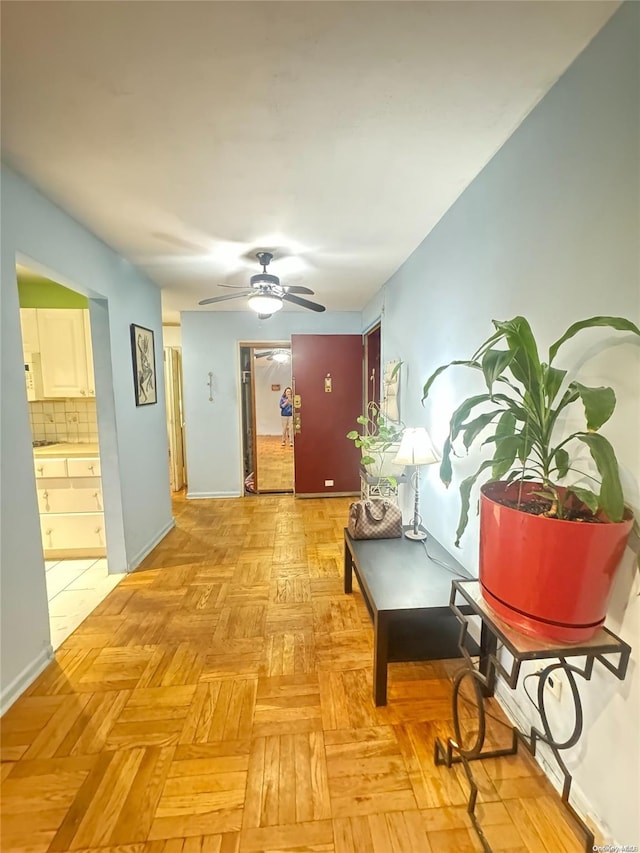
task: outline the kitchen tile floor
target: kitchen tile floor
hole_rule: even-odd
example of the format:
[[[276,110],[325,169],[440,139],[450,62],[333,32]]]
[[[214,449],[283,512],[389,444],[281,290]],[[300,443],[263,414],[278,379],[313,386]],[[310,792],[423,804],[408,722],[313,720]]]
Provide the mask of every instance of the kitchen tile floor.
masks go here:
[[[108,574],[106,558],[96,559],[45,561],[47,591],[52,645],[55,650],[84,620],[122,579],[124,574]]]

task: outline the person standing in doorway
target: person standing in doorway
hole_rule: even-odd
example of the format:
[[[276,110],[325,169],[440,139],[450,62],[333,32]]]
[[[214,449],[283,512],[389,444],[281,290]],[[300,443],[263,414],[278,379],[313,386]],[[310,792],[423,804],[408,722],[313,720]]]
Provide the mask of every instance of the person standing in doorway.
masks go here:
[[[282,426],[282,446],[285,446],[288,437],[290,446],[293,446],[292,417],[292,389],[288,386],[284,391],[279,402],[281,414]]]

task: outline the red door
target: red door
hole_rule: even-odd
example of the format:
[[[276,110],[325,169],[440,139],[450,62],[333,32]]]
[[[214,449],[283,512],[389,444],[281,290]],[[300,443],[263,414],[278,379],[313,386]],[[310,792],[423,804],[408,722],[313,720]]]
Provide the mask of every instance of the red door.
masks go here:
[[[295,495],[351,494],[360,492],[359,461],[361,453],[346,436],[347,432],[357,427],[356,420],[362,411],[362,379],[363,347],[361,335],[292,335],[291,342],[294,401],[294,435]]]

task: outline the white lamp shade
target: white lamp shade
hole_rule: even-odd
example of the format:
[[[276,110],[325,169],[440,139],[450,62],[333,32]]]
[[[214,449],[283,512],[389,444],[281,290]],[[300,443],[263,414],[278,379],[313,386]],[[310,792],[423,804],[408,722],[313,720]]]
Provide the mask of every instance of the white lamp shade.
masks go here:
[[[395,463],[401,465],[425,465],[439,462],[440,458],[432,443],[429,434],[425,428],[406,428],[403,433],[400,448],[394,460]]]
[[[276,295],[268,294],[258,293],[251,296],[248,301],[249,306],[257,313],[264,314],[271,314],[282,309],[283,305],[281,297]]]

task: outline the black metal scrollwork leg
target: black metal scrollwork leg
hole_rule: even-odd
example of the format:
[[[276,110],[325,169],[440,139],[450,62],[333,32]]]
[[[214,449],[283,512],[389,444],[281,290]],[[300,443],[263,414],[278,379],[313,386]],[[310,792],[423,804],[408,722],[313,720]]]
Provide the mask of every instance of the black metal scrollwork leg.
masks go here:
[[[444,765],[450,768],[453,763],[462,763],[470,788],[467,810],[485,853],[491,853],[491,848],[477,819],[475,812],[478,790],[469,762],[473,760],[514,754],[517,750],[517,740],[514,733],[510,748],[482,752],[486,734],[486,717],[484,703],[484,694],[487,688],[487,677],[473,667],[469,660],[467,665],[456,674],[453,684],[452,707],[455,739],[448,738],[445,745],[439,738],[435,740],[434,761],[435,765]],[[477,733],[473,744],[466,747],[460,721],[459,706],[460,690],[465,679],[470,679],[472,684],[477,714]]]
[[[544,733],[532,726],[530,743],[525,742],[530,752],[535,755],[537,742],[542,742],[550,748],[563,776],[562,800],[565,806],[582,829],[585,835],[585,851],[593,850],[594,838],[593,833],[570,804],[569,799],[572,781],[572,777],[560,754],[560,750],[565,750],[577,744],[581,736],[583,728],[583,714],[580,696],[576,682],[575,674],[587,679],[591,672],[566,663],[565,659],[561,659],[556,663],[552,664],[538,673],[537,707]],[[545,703],[545,688],[548,680],[555,672],[563,672],[569,685],[574,703],[575,719],[573,730],[569,737],[562,741],[555,740],[551,731]]]

